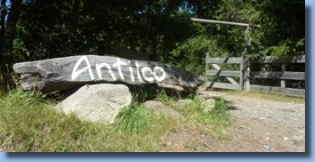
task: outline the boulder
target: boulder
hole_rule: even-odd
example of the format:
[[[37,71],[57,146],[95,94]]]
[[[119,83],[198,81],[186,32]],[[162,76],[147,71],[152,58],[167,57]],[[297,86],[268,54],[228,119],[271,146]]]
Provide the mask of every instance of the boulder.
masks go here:
[[[74,87],[86,84],[105,83],[121,83],[134,85],[155,84],[175,85],[190,89],[196,89],[201,84],[205,82],[205,78],[190,73],[181,69],[162,63],[149,61],[131,60],[116,57],[89,55],[84,55],[80,56],[74,56],[27,62],[17,63],[13,65],[14,72],[20,75],[20,81],[22,89],[27,90],[31,90],[35,89],[45,93],[70,89]]]
[[[169,117],[179,119],[184,119],[185,117],[181,114],[173,109],[158,101],[146,101],[144,104],[144,106],[149,108],[152,109],[155,114],[160,115],[167,117]]]
[[[77,117],[83,120],[100,123],[106,123],[111,124],[114,122],[115,118],[122,109],[127,106],[131,104],[132,100],[132,96],[127,86],[119,84],[94,84],[88,85],[83,86],[56,106],[57,108],[66,114],[74,113]]]

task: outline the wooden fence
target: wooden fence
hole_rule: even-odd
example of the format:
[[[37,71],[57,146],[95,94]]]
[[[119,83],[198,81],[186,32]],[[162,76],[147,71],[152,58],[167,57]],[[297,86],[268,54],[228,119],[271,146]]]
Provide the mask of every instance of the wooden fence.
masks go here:
[[[255,91],[259,91],[271,93],[277,93],[286,95],[291,96],[305,97],[305,89],[293,88],[286,88],[286,80],[296,80],[305,81],[305,72],[286,71],[286,66],[293,64],[305,64],[305,55],[301,56],[287,57],[280,57],[268,56],[253,60],[248,60],[242,57],[211,58],[207,53],[206,61],[206,65],[205,76],[208,80],[207,84],[208,88],[232,89],[233,90]],[[281,71],[250,71],[250,66],[254,64],[281,64]],[[281,87],[257,85],[249,83],[253,79],[268,79],[279,80]],[[222,70],[218,64],[240,64],[240,70],[236,71],[226,70]],[[229,83],[217,82],[216,79],[209,81],[209,76],[216,77],[225,77]],[[208,70],[211,65],[215,70]],[[235,80],[235,78],[239,78],[239,81]]]

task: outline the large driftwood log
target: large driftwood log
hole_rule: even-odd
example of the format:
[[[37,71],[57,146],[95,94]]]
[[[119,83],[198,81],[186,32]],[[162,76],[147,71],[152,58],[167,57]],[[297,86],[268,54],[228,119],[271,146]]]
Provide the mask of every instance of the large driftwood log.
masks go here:
[[[114,57],[90,55],[84,55],[82,56],[75,56],[51,59],[29,62],[25,62],[14,64],[13,68],[15,72],[21,76],[20,80],[22,89],[27,90],[36,89],[46,93],[69,89],[81,85],[89,83],[115,83],[113,82],[131,84],[135,85],[161,83],[171,85],[177,85],[188,88],[196,88],[204,82],[204,78],[199,76],[194,75],[178,68],[169,65],[156,62],[134,60],[130,60]]]

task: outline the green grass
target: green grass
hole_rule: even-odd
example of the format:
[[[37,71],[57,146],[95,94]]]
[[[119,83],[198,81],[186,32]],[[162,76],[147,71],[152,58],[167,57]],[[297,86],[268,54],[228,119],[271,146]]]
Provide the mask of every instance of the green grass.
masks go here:
[[[287,102],[301,104],[305,104],[305,98],[301,97],[294,97],[288,96],[277,94],[264,93],[262,92],[252,91],[248,92],[240,91],[227,90],[223,90],[224,93],[236,95],[249,96],[259,97],[262,98],[270,100],[278,101],[283,102]]]
[[[230,115],[228,111],[228,108],[224,101],[220,99],[217,99],[215,103],[215,107],[209,112],[205,113],[206,112],[203,112],[205,106],[200,97],[197,96],[193,98],[192,103],[188,104],[187,104],[185,108],[180,110],[184,115],[188,117],[189,120],[188,123],[193,123],[198,126],[199,129],[207,133],[211,133],[216,136],[220,139],[227,139],[230,137],[224,132],[224,128],[228,126],[230,123]]]
[[[203,111],[205,106],[202,100],[203,99],[198,96],[189,96],[188,98],[192,98],[192,102],[185,105],[184,104],[184,108],[178,108],[175,101],[170,97],[165,94],[166,93],[161,92],[157,97],[157,101],[158,100],[182,113],[187,119],[184,124],[188,125],[189,126],[193,125],[198,127],[198,129],[206,133],[210,133],[216,136],[220,139],[227,139],[230,137],[224,132],[224,128],[228,126],[230,123],[230,115],[228,111],[228,107],[224,100],[220,99],[216,99],[215,103],[215,107],[210,112],[206,113]]]
[[[218,100],[214,110],[208,114],[202,113],[202,105],[200,100],[196,97],[182,112],[188,120],[182,121],[156,116],[151,110],[138,103],[133,104],[120,113],[117,119],[113,125],[107,125],[97,124],[79,120],[75,115],[64,115],[54,110],[55,102],[45,100],[35,93],[26,93],[18,90],[6,95],[0,97],[0,147],[6,151],[21,151],[70,152],[110,152],[121,151],[125,152],[144,151],[160,151],[164,138],[162,138],[166,133],[183,125],[197,127],[200,131],[213,132],[220,138],[224,136],[222,129],[227,125],[229,118],[226,107],[223,101]],[[164,94],[160,94],[158,99],[162,99],[172,105],[175,101]]]

